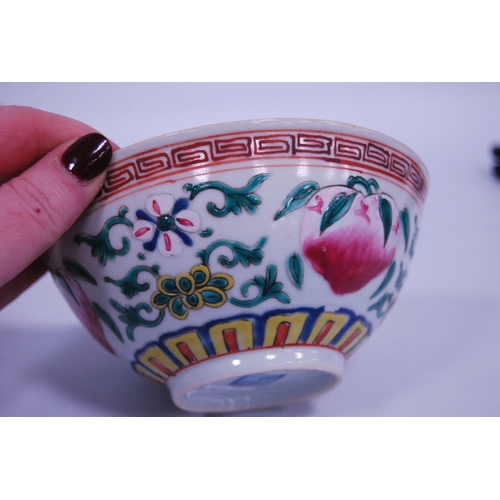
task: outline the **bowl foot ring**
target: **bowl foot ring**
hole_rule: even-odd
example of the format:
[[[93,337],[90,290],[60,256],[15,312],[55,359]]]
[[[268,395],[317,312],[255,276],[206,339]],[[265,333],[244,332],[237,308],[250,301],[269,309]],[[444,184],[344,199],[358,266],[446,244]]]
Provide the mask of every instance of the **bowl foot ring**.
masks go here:
[[[332,349],[313,346],[292,346],[239,352],[206,360],[198,364],[185,368],[166,382],[175,405],[187,411],[207,413],[224,413],[252,410],[279,406],[306,398],[333,388],[341,381],[344,370],[344,356],[339,352]]]

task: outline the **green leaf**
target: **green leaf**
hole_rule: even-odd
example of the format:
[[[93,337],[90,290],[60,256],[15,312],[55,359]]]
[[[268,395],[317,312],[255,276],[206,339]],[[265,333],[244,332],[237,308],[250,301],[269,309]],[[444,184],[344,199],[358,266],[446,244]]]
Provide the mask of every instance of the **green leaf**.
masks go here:
[[[282,207],[274,216],[274,220],[278,220],[289,213],[305,205],[320,188],[316,182],[313,181],[309,182],[304,182],[291,191],[284,200]]]
[[[123,224],[132,229],[133,225],[125,216],[129,209],[123,205],[119,210],[118,216],[110,217],[105,223],[102,229],[97,235],[79,234],[75,236],[74,241],[79,245],[83,242],[92,248],[91,252],[93,257],[97,257],[100,265],[105,266],[108,260],[113,260],[117,256],[122,256],[127,254],[130,248],[130,240],[126,237],[121,238],[122,247],[118,249],[113,247],[109,239],[109,231],[113,226]]]
[[[408,271],[403,269],[403,264],[401,261],[400,265],[400,269],[398,277],[396,281],[395,286],[398,291],[400,291],[403,285],[405,280],[408,273]]]
[[[64,258],[63,261],[64,268],[75,278],[85,281],[94,285],[97,285],[97,282],[93,276],[81,265],[77,262],[71,259]]]
[[[345,193],[341,193],[334,198],[330,203],[327,209],[323,214],[321,218],[320,227],[320,232],[322,233],[329,227],[336,222],[348,212],[350,208],[355,197],[359,193],[353,193],[348,195]]]
[[[394,303],[393,294],[391,293],[385,293],[377,302],[368,307],[367,311],[376,311],[377,317],[382,318],[390,309]]]
[[[370,300],[376,296],[384,290],[384,289],[389,283],[394,275],[396,268],[396,263],[394,260],[389,267],[389,268],[382,282],[375,292],[370,296]]]
[[[153,328],[159,325],[163,319],[165,314],[165,310],[160,308],[158,317],[152,320],[141,317],[141,311],[143,310],[147,313],[153,312],[150,305],[145,303],[140,303],[135,306],[127,305],[129,306],[123,306],[113,299],[109,299],[111,304],[120,314],[118,319],[127,325],[126,329],[126,333],[129,340],[134,341],[134,329],[139,326],[149,328]]]
[[[298,289],[302,289],[303,280],[304,276],[304,267],[302,259],[297,253],[293,253],[288,257],[286,265],[288,275],[293,285]]]
[[[258,206],[262,201],[260,197],[253,193],[269,176],[269,174],[259,174],[252,177],[245,187],[239,188],[234,188],[218,181],[211,181],[199,184],[184,184],[183,189],[190,192],[190,200],[194,199],[200,192],[210,189],[214,189],[222,192],[225,197],[225,205],[219,209],[212,201],[207,204],[207,210],[213,215],[217,217],[223,217],[231,212],[238,216],[244,208],[248,213],[252,214],[256,212]]]
[[[391,231],[392,223],[392,208],[390,202],[384,198],[380,197],[379,206],[379,213],[383,224],[384,232],[384,246],[385,246],[389,237]]]
[[[267,241],[267,237],[261,237],[255,246],[251,248],[239,242],[226,240],[218,240],[209,245],[205,250],[202,250],[197,253],[197,257],[201,258],[203,264],[207,265],[211,254],[215,249],[224,246],[228,247],[233,253],[233,258],[231,259],[223,255],[219,256],[218,260],[220,264],[227,268],[231,268],[241,263],[244,267],[249,267],[251,264],[256,265],[260,264],[264,256],[262,249],[265,245]]]
[[[373,194],[373,188],[376,192],[380,189],[379,185],[375,179],[371,179],[367,180],[360,176],[350,176],[346,184],[348,187],[352,188],[356,185],[361,185],[366,191],[368,195]]]
[[[415,249],[415,245],[418,237],[419,232],[418,221],[417,217],[415,214],[414,222],[415,228],[413,236],[411,242],[409,252],[410,258],[414,258],[413,257]]]
[[[124,343],[123,337],[116,324],[109,314],[98,304],[95,302],[93,302],[92,305],[97,315],[101,321],[107,325],[120,342]]]
[[[400,221],[402,225],[404,238],[405,242],[405,254],[406,252],[408,247],[410,232],[410,218],[408,209],[405,208],[399,213]]]
[[[104,281],[119,287],[121,291],[129,300],[139,293],[147,290],[151,287],[148,282],[140,283],[138,281],[138,275],[142,272],[147,272],[151,274],[156,278],[159,278],[158,272],[159,266],[155,265],[152,267],[141,265],[142,266],[137,266],[129,271],[125,277],[119,280],[115,280],[109,277],[105,277]]]
[[[273,263],[267,266],[265,277],[257,275],[254,279],[244,283],[241,287],[241,292],[244,298],[248,297],[250,287],[253,286],[257,288],[258,292],[257,296],[255,298],[248,300],[242,300],[231,297],[230,302],[235,305],[240,307],[251,308],[269,299],[273,298],[283,303],[289,304],[291,300],[289,296],[282,290],[284,284],[276,281],[277,275],[277,267]]]
[[[56,271],[52,273],[54,280],[56,280],[63,289],[64,291],[68,293],[77,304],[80,304],[79,300],[77,299],[75,295],[64,276],[59,273],[61,272]]]

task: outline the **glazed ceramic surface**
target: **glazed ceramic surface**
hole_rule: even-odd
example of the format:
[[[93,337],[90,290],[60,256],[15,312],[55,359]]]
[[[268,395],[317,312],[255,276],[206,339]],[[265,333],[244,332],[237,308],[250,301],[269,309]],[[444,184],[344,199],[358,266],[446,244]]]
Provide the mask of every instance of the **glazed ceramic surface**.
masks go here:
[[[128,360],[136,372],[168,387],[176,404],[187,410],[204,412],[242,410],[282,404],[334,387],[342,378],[344,362],[372,333],[394,303],[404,283],[415,248],[428,184],[426,171],[420,159],[404,145],[378,133],[350,125],[314,120],[260,120],[203,127],[160,137],[117,151],[102,190],[83,216],[53,249],[51,260],[53,276],[75,313],[98,342],[112,353]]]

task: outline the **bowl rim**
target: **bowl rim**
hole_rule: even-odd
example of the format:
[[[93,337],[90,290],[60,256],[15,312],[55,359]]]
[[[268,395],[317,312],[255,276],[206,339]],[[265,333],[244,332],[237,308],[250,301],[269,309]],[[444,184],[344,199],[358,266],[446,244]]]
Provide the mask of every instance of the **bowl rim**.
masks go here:
[[[259,118],[208,124],[179,130],[148,138],[116,150],[113,154],[111,165],[119,162],[128,157],[139,153],[145,150],[200,138],[230,133],[267,131],[272,130],[294,130],[299,128],[327,132],[361,136],[382,143],[399,150],[417,163],[422,170],[427,184],[429,180],[429,172],[424,162],[412,149],[402,142],[388,135],[369,128],[343,122],[323,119],[301,118]]]

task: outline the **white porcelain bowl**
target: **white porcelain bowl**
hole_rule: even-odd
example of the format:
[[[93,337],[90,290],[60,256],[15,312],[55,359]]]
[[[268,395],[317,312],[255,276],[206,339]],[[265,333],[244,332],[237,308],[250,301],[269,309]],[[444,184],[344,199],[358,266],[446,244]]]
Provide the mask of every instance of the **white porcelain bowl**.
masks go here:
[[[50,269],[70,305],[93,336],[112,353],[129,360],[134,371],[168,387],[175,403],[187,411],[224,412],[280,405],[332,388],[343,378],[344,362],[371,334],[395,302],[407,274],[421,221],[421,212],[428,185],[426,169],[419,158],[404,145],[384,135],[355,126],[326,121],[294,119],[290,120],[259,120],[213,125],[158,137],[115,152],[103,189],[82,217],[53,249]]]

